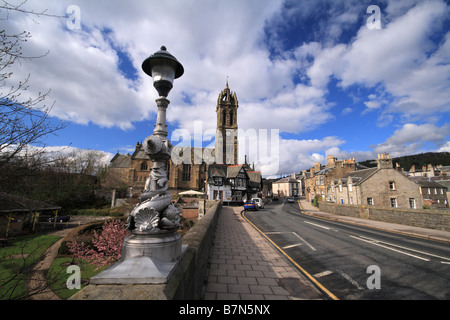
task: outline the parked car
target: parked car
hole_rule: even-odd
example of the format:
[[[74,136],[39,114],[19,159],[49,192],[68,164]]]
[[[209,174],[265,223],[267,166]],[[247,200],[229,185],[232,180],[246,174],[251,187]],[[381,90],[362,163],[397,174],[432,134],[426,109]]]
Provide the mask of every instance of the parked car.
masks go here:
[[[274,201],[278,201],[279,199],[277,195],[273,195],[272,200]]]
[[[265,208],[264,207],[264,203],[262,199],[260,198],[252,198],[251,200],[255,201],[255,202],[257,205],[259,209]]]
[[[295,202],[294,198],[288,198],[287,201],[289,203],[294,203]]]
[[[56,218],[56,221],[59,222],[68,222],[70,220],[70,216],[62,216],[58,215]],[[50,216],[47,221],[50,222],[54,222],[55,220],[55,216]]]
[[[255,201],[253,200],[248,200],[244,202],[244,210],[256,210],[254,211],[258,210],[258,207]]]

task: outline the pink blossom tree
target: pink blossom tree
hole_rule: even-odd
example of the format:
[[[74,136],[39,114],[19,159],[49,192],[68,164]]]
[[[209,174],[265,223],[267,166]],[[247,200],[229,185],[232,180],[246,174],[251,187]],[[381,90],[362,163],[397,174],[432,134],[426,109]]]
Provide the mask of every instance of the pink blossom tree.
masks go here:
[[[92,242],[92,246],[87,245],[83,242],[79,243],[76,241],[68,242],[67,245],[71,253],[77,258],[85,261],[92,265],[97,266],[96,270],[100,269],[101,267],[109,265],[119,260],[121,256],[121,249],[124,237],[128,235],[128,231],[125,226],[125,222],[118,220],[110,220],[103,224],[101,232],[94,231],[94,234]]]

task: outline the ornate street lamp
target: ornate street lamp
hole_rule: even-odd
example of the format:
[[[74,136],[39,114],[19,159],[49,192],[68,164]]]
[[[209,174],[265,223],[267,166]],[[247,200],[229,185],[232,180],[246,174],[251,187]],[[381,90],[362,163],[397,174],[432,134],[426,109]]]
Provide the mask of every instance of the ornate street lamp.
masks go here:
[[[144,72],[153,78],[154,82],[154,86],[158,92],[161,97],[167,97],[169,93],[173,86],[173,81],[178,78],[182,76],[184,72],[184,68],[178,61],[175,57],[168,52],[165,46],[162,46],[161,49],[150,56],[142,63],[142,68]]]
[[[143,71],[153,78],[154,85],[160,96],[156,101],[158,107],[156,124],[152,135],[146,138],[144,142],[145,152],[152,161],[152,167],[139,203],[131,212],[128,217],[127,226],[131,234],[124,239],[120,261],[111,267],[91,279],[91,283],[97,284],[165,283],[175,264],[180,258],[183,250],[181,238],[177,230],[180,226],[181,215],[179,211],[171,202],[171,195],[168,189],[168,180],[166,171],[167,163],[171,157],[172,143],[167,139],[166,110],[170,101],[166,98],[173,86],[173,81],[184,73],[184,69],[180,62],[162,46],[160,50],[148,57],[142,64]]]

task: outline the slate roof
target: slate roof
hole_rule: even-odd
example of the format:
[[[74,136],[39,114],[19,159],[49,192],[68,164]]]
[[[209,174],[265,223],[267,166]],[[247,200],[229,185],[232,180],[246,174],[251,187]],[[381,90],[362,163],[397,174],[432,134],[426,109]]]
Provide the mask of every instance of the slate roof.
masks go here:
[[[413,182],[415,182],[421,187],[438,188],[448,188],[443,184],[436,182],[438,181],[420,180],[416,180]]]
[[[294,182],[298,182],[298,180],[293,178],[294,177],[289,176],[289,177],[282,178],[272,183],[281,183]]]
[[[129,168],[131,165],[131,157],[129,154],[123,155],[119,155],[121,154],[117,153],[110,162],[109,167],[112,168]]]
[[[233,166],[228,166],[228,172],[227,177],[230,178],[235,178],[238,174],[239,173],[243,166],[244,165],[231,165]]]
[[[348,177],[351,177],[354,185],[355,184],[356,185],[361,183],[371,176],[373,174],[379,169],[377,168],[369,168],[367,169],[359,170],[348,173],[345,177],[340,179],[342,182],[347,183]],[[336,182],[339,179],[335,179]]]

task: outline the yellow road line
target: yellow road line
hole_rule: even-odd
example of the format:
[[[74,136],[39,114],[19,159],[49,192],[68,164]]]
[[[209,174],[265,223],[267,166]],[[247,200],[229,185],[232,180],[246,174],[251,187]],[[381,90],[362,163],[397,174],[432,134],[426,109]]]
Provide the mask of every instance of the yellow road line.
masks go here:
[[[284,255],[305,275],[318,287],[324,292],[332,299],[335,300],[339,300],[338,298],[327,289],[312,276],[295,261],[283,250],[277,245],[259,229],[251,222],[245,217],[245,210],[241,213],[243,217],[247,222],[248,222],[261,234],[271,243]]]

